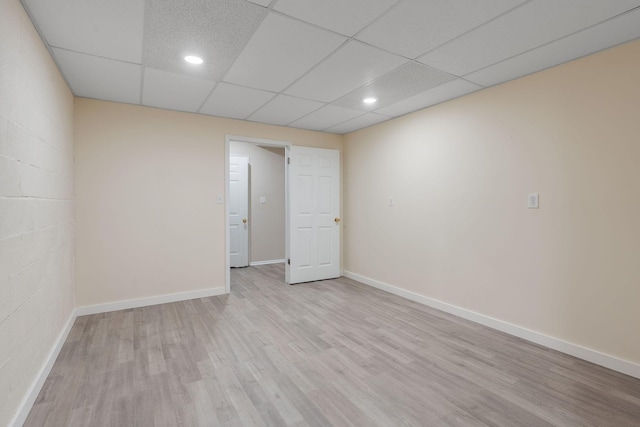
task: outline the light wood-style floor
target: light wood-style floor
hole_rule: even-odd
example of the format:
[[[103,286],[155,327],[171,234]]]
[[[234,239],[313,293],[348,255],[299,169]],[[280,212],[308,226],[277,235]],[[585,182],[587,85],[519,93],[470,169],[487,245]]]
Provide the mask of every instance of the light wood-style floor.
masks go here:
[[[25,426],[184,426],[313,425],[394,426],[398,425],[451,426],[640,426],[640,381],[374,289],[345,278],[292,286],[284,284],[282,264],[232,270],[232,294],[78,318],[27,420]]]

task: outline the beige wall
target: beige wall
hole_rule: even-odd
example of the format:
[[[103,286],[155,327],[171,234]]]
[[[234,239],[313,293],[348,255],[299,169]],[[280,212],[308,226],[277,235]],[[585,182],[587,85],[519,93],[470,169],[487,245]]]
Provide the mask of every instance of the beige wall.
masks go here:
[[[640,289],[640,84],[640,40],[345,136],[345,270],[388,284],[640,364],[640,342],[638,338]],[[526,209],[529,192],[540,192],[540,210]],[[395,207],[387,206],[388,196],[395,196]]]
[[[8,425],[15,415],[72,315],[75,304],[73,286],[73,98],[18,0],[1,0],[0,5],[0,426]]]
[[[78,305],[83,306],[214,288],[225,288],[225,205],[216,205],[216,195],[224,193],[225,135],[231,135],[287,141],[293,144],[341,149],[343,140],[340,136],[248,122],[79,98],[75,99],[76,211],[76,276]]]
[[[230,153],[249,156],[250,166],[250,216],[249,220],[250,234],[250,262],[271,261],[285,259],[285,148],[273,147],[265,147],[250,143],[230,141]],[[260,197],[265,197],[266,203],[260,203]]]

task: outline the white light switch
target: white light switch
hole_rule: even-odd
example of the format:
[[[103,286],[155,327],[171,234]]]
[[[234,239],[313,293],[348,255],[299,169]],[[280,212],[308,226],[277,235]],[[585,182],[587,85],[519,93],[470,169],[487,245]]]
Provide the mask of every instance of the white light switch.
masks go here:
[[[259,196],[259,203],[261,204],[265,204],[266,202],[266,198],[265,196],[261,196],[260,198]]]
[[[528,208],[531,209],[538,209],[539,207],[539,193],[529,193],[528,196]]]
[[[224,200],[223,201],[223,196],[222,194],[218,194],[217,197],[217,204],[223,204]]]
[[[390,196],[388,201],[388,205],[391,207],[395,206],[394,205],[394,200],[393,196]]]

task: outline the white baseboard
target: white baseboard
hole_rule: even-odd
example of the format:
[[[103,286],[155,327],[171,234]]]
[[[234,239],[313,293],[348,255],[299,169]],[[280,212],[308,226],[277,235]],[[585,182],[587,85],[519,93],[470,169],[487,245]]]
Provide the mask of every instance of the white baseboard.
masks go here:
[[[434,308],[529,341],[619,372],[640,379],[640,365],[629,361],[553,337],[500,320],[434,299],[409,291],[348,271],[344,271],[344,276],[370,286]]]
[[[127,309],[188,300],[207,297],[222,295],[226,293],[225,287],[193,291],[171,294],[167,294],[158,296],[112,302],[108,303],[76,307],[76,315],[79,316],[96,314]]]
[[[275,264],[282,263],[286,262],[286,259],[275,259],[277,260],[272,260],[258,261],[250,262],[250,266],[257,266],[262,265]]]
[[[32,383],[20,404],[17,412],[13,419],[9,424],[9,427],[21,427],[24,423],[55,362],[69,334],[77,316],[75,310],[71,314],[64,327],[56,339],[54,345],[47,356],[45,362],[40,371]]]

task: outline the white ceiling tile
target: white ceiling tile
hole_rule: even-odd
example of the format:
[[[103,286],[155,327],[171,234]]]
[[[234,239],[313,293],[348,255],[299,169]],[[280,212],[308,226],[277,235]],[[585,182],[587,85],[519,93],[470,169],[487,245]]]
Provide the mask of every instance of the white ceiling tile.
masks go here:
[[[49,45],[99,56],[136,63],[141,63],[143,33],[142,28],[144,16],[144,0],[121,0],[99,1],[73,0],[24,0],[30,12],[38,23],[40,29]]]
[[[74,94],[78,96],[120,102],[138,104],[140,99],[141,65],[134,64],[97,57],[70,51],[53,48],[54,56],[63,74],[69,83]]]
[[[397,116],[561,63],[640,37],[639,0],[332,0],[21,0],[51,51],[73,92],[80,96],[187,111],[257,121],[274,124],[303,126],[343,133],[372,123],[384,116]],[[183,60],[186,54],[202,55],[206,63],[194,67]],[[362,103],[364,96],[375,96],[379,101],[371,106]],[[356,117],[346,120],[345,109]]]
[[[286,125],[311,112],[321,107],[323,103],[278,94],[275,98],[249,117],[248,120],[281,125]]]
[[[419,58],[421,62],[460,76],[467,74],[516,55],[605,20],[640,5],[640,0],[618,0],[614,1],[586,0],[534,0],[463,36],[434,50]]]
[[[386,52],[371,46],[355,41],[350,41],[285,91],[285,93],[296,96],[326,102],[330,102],[367,83],[408,61],[404,58]]]
[[[286,14],[345,35],[352,36],[362,29],[399,0],[278,0],[273,9]]]
[[[321,60],[341,45],[346,39],[335,34],[275,13],[270,13],[256,32],[224,78],[228,82],[270,91],[279,91],[283,90]]]
[[[294,127],[312,130],[316,130],[320,131],[344,122],[358,116],[363,114],[363,112],[333,105],[327,105],[325,106],[290,124],[290,125]]]
[[[356,38],[379,47],[395,52],[412,59],[491,19],[523,2],[525,0],[433,0],[429,1],[419,0],[402,0],[400,3],[357,35]]]
[[[268,7],[270,4],[272,0],[247,0],[249,1],[256,4],[260,5],[264,7]]]
[[[155,107],[192,112],[197,112],[200,107],[213,88],[215,82],[184,75],[172,73],[147,67],[144,72],[144,79],[142,100],[142,104]]]
[[[421,109],[458,97],[480,90],[482,87],[461,79],[456,79],[413,96],[407,98],[383,108],[375,110],[375,112],[391,116],[399,116]]]
[[[609,47],[640,37],[640,8],[633,11],[562,39],[535,49],[465,76],[465,78],[485,86],[494,85],[554,66],[566,61],[578,58]]]
[[[345,134],[389,120],[391,117],[374,113],[364,113],[366,114],[357,117],[348,121],[332,127],[323,130],[326,132],[341,134]]]
[[[199,112],[204,114],[241,119],[245,119],[268,101],[274,97],[275,93],[234,85],[223,82],[219,84]]]
[[[332,103],[334,105],[342,106],[347,108],[371,111],[392,104],[401,100],[442,84],[454,79],[454,77],[429,67],[416,63],[409,63],[387,74],[367,85],[354,91]],[[362,102],[365,97],[373,97],[377,99],[377,103],[368,105]]]
[[[147,0],[144,37],[144,52],[143,57],[144,65],[154,68],[219,81],[258,27],[268,12],[263,7],[243,1],[231,0],[201,1],[197,0]],[[199,66],[190,65],[183,60],[186,55],[194,55],[202,57],[206,63]]]

